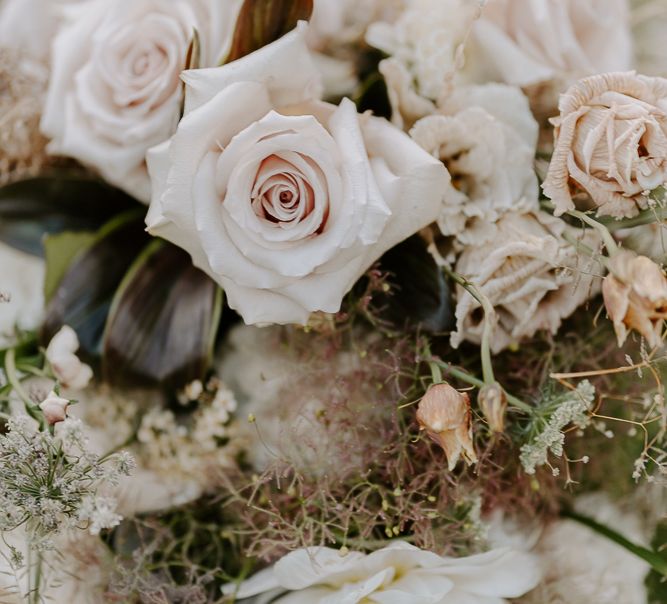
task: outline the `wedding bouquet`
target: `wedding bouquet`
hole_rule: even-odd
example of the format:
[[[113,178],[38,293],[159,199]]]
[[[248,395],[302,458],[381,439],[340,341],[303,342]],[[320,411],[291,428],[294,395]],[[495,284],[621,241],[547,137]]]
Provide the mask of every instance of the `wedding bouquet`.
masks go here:
[[[657,604],[667,602],[667,348],[667,273],[667,0],[0,0],[0,603],[501,604]]]

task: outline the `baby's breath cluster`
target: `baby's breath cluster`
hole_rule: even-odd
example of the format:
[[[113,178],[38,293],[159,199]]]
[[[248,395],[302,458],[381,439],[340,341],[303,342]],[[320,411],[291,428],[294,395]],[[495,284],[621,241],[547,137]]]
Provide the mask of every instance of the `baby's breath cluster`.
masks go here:
[[[536,467],[548,464],[549,452],[559,458],[563,456],[563,450],[565,439],[564,429],[568,426],[573,425],[583,430],[588,426],[591,420],[590,415],[595,399],[595,388],[589,381],[583,380],[575,389],[548,401],[542,408],[543,413],[536,415],[532,429],[534,434],[530,441],[521,447],[520,461],[527,474],[535,474]]]
[[[48,543],[49,538],[64,529],[72,527],[88,527],[94,535],[102,529],[116,526],[121,518],[112,511],[112,499],[96,496],[103,483],[116,483],[121,476],[130,474],[134,465],[131,457],[123,453],[102,458],[90,452],[79,420],[66,419],[55,433],[38,430],[35,422],[23,414],[8,418],[6,434],[0,435],[0,482],[2,486],[0,493],[0,530],[9,531],[24,525],[31,540]]]

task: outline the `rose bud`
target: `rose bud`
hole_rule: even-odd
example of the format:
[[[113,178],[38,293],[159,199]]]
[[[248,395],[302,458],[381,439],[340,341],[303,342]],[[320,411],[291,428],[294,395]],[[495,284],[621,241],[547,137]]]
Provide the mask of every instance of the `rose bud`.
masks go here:
[[[611,259],[610,271],[603,281],[602,288],[605,306],[609,317],[613,322],[618,340],[618,345],[622,346],[626,339],[629,330],[635,330],[643,336],[652,348],[661,345],[663,321],[667,318],[667,279],[663,271],[655,262],[644,256],[639,256],[631,252],[622,250]]]
[[[446,383],[442,383],[431,386],[418,405],[417,418],[421,429],[426,431],[430,438],[442,447],[447,458],[449,470],[453,470],[462,454],[469,465],[477,462],[477,457],[473,447],[470,402],[467,394],[459,392]]]
[[[76,390],[82,390],[87,386],[92,376],[92,369],[87,365],[81,362],[75,353],[79,347],[79,341],[75,331],[65,324],[52,338],[46,350],[46,357],[50,364],[54,374],[64,387]]]
[[[504,422],[507,405],[507,398],[505,393],[500,384],[496,383],[483,386],[480,390],[478,397],[478,403],[487,421],[492,432],[504,432]]]
[[[64,421],[67,414],[67,409],[70,403],[70,401],[57,395],[54,391],[51,391],[44,400],[40,403],[40,407],[48,424],[51,425]]]

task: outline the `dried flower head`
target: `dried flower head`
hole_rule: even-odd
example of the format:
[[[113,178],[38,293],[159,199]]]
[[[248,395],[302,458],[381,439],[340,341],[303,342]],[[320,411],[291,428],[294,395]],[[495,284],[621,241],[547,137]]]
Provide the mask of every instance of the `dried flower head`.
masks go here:
[[[504,432],[505,416],[508,402],[506,394],[502,387],[496,381],[495,383],[483,386],[478,395],[478,404],[489,424],[490,429],[494,432]]]
[[[554,120],[556,145],[547,176],[543,186],[545,193],[554,201],[557,215],[575,208],[572,186],[582,189],[589,194],[600,215],[609,215],[618,218],[631,217],[648,206],[647,192],[667,182],[667,113],[664,106],[667,101],[667,79],[646,77],[630,72],[601,74],[586,78],[573,85],[561,98],[559,104],[560,116]]]
[[[667,279],[664,272],[655,262],[644,256],[639,256],[623,249],[613,257],[610,264],[610,272],[603,281],[602,290],[607,313],[613,322],[620,347],[627,340],[628,330],[636,330],[645,338],[650,346],[655,347],[659,346],[662,340],[663,321],[667,318]]]
[[[447,383],[441,383],[432,386],[423,397],[418,406],[417,419],[422,429],[437,443],[442,447],[447,457],[449,471],[453,470],[461,456],[470,464],[478,462],[472,440],[472,429],[470,405],[468,394],[459,392]]]
[[[0,436],[0,530],[11,530],[24,525],[32,542],[48,540],[52,535],[66,528],[79,526],[84,517],[93,521],[96,527],[103,528],[114,525],[104,522],[111,516],[91,516],[91,509],[87,502],[89,497],[94,497],[104,481],[115,482],[121,474],[131,470],[132,465],[124,454],[118,463],[116,455],[102,459],[90,452],[79,420],[67,419],[59,425],[55,435],[47,431],[38,431],[34,422],[26,416],[14,416],[9,418],[7,425],[8,431]]]
[[[67,415],[67,409],[70,403],[69,400],[61,397],[52,390],[40,404],[40,407],[48,424],[51,425],[64,421]]]

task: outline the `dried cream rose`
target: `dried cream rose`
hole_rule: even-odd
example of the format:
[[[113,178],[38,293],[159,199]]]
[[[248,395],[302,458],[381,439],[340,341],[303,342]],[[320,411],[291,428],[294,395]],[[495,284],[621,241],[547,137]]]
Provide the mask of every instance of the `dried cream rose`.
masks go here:
[[[391,56],[380,63],[380,71],[385,77],[393,110],[393,120],[397,125],[412,124],[415,120],[428,114],[433,106],[432,102],[443,98],[452,90],[454,77],[463,64],[463,49],[474,20],[479,17],[483,0],[406,0],[405,9],[395,22],[376,22],[369,27],[366,37],[367,42]]]
[[[654,262],[644,256],[639,256],[627,250],[620,250],[611,260],[608,274],[602,283],[602,291],[607,312],[614,325],[618,340],[618,345],[622,346],[627,338],[629,330],[635,330],[643,336],[651,347],[658,347],[662,342],[662,335],[665,319],[667,319],[667,278],[663,270]]]
[[[428,116],[418,121],[410,132],[411,137],[422,147],[444,163],[450,174],[454,185],[445,188],[442,212],[437,223],[443,235],[454,236],[462,245],[481,245],[494,236],[497,219],[508,211],[525,212],[538,209],[538,183],[533,164],[538,133],[538,126],[532,115],[526,98],[519,89],[499,84],[490,84],[482,86],[460,87],[441,105],[438,114]]]
[[[474,25],[470,51],[466,63],[477,70],[485,72],[486,79],[490,78],[521,86],[530,85],[557,77],[571,79],[599,72],[630,69],[632,60],[632,48],[627,0],[515,0],[488,0],[481,17]]]
[[[97,169],[104,178],[145,202],[150,199],[150,184],[145,163],[145,154],[149,148],[167,139],[176,128],[182,97],[182,86],[179,78],[195,28],[201,40],[201,66],[216,65],[224,55],[232,33],[241,0],[169,0],[89,0],[68,8],[68,24],[63,25],[53,45],[51,78],[41,125],[43,133],[52,140],[48,150],[54,154],[71,156]]]
[[[147,220],[149,231],[188,250],[195,264],[224,287],[229,304],[240,312],[246,323],[305,323],[312,311],[338,312],[343,297],[365,270],[385,251],[438,218],[441,191],[448,179],[444,167],[388,122],[368,115],[359,116],[353,103],[345,98],[339,107],[318,101],[319,78],[306,47],[304,23],[295,31],[252,54],[220,68],[188,71],[182,76],[187,85],[185,115],[172,140],[150,151],[148,159],[153,185],[153,198]]]
[[[452,472],[462,455],[469,465],[478,462],[472,439],[472,423],[469,396],[465,393],[461,393],[445,382],[431,386],[419,403],[416,416],[421,429],[426,431],[430,438],[440,445],[444,451],[448,462],[448,469]]]
[[[557,331],[563,319],[598,291],[599,279],[595,277],[596,267],[591,260],[579,255],[574,247],[562,238],[565,232],[592,248],[598,247],[597,235],[590,231],[583,232],[569,227],[562,221],[542,212],[524,214],[508,213],[498,221],[495,237],[485,245],[465,248],[457,263],[456,271],[467,278],[489,299],[498,315],[490,345],[494,354],[533,335],[539,330]],[[457,289],[457,304],[456,308],[457,330],[451,337],[452,346],[457,347],[464,340],[480,344],[484,323],[484,315],[478,302],[460,285]]]
[[[555,127],[555,148],[543,188],[545,193],[554,201],[557,216],[574,208],[573,189],[581,188],[589,194],[600,215],[609,215],[617,218],[632,217],[648,205],[647,192],[667,182],[667,79],[646,77],[627,72],[596,75],[574,84],[561,98],[559,104],[560,116],[553,120]]]

